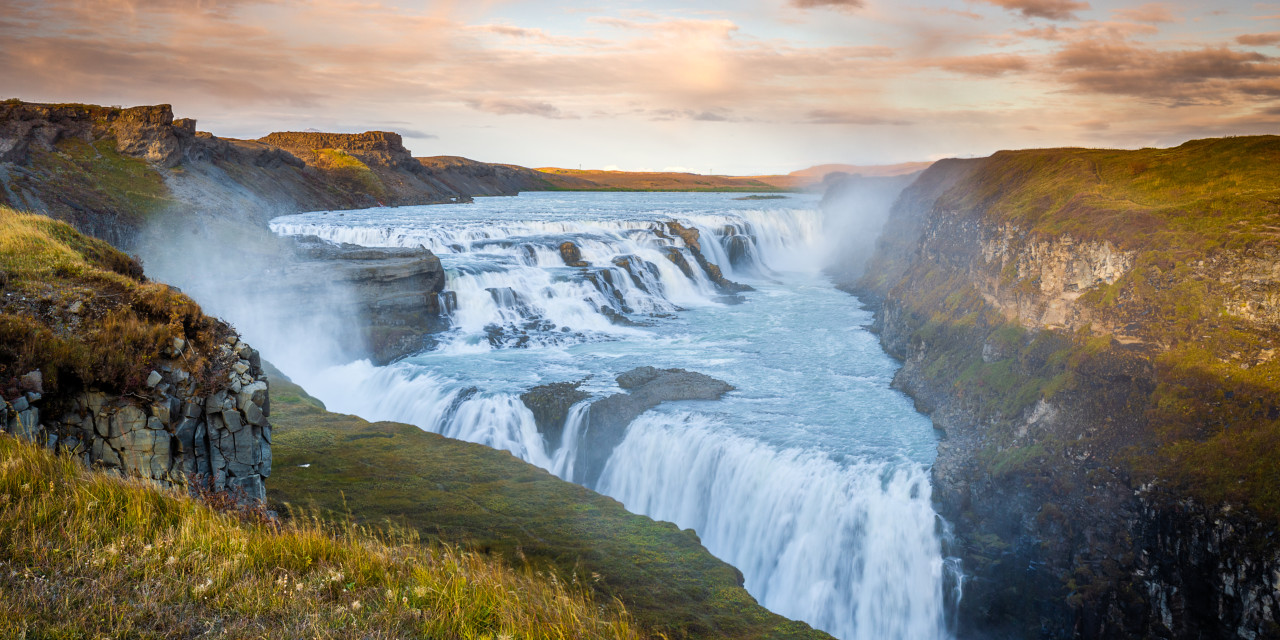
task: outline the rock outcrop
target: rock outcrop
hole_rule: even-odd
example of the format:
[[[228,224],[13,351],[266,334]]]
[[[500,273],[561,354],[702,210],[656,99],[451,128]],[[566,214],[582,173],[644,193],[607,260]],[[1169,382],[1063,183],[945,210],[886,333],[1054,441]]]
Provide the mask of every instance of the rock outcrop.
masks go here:
[[[218,382],[217,391],[203,396],[191,373],[180,368],[180,357],[188,346],[176,338],[170,354],[175,358],[150,373],[144,391],[122,394],[86,389],[64,397],[44,395],[38,370],[24,376],[20,396],[0,403],[0,426],[9,434],[82,459],[87,466],[113,469],[124,475],[150,480],[166,486],[182,486],[198,492],[227,492],[243,502],[265,501],[264,481],[270,475],[272,466],[269,384],[262,372],[259,354],[232,334],[219,348],[218,357],[232,363],[226,379]]]
[[[1280,401],[1267,377],[1279,328],[1268,308],[1280,289],[1274,246],[1220,240],[1231,235],[1183,234],[1172,208],[1131,211],[1135,204],[1108,194],[1131,189],[1130,174],[1099,170],[1101,162],[1146,162],[1079,150],[1000,153],[988,159],[940,161],[901,193],[863,278],[846,284],[877,307],[874,327],[887,351],[904,361],[894,381],[945,434],[932,472],[937,510],[954,526],[955,544],[948,551],[962,558],[967,581],[958,614],[961,638],[1272,637],[1280,632],[1280,549],[1268,500],[1267,457],[1254,452],[1256,438],[1271,439]],[[1275,144],[1274,141],[1199,141],[1150,161],[1215,165],[1216,150],[1244,163],[1255,157],[1232,146]],[[1131,236],[1125,227],[1102,229],[1113,220],[1141,220],[1147,228]],[[1057,200],[1029,198],[1049,184],[1063,190]],[[1156,192],[1145,197],[1179,202],[1183,192]],[[1118,201],[1127,209],[1122,216],[1105,208]]]
[[[271,281],[263,285],[278,302],[276,309],[284,316],[327,314],[348,318],[355,322],[367,348],[367,356],[380,365],[424,349],[431,334],[448,328],[444,271],[438,257],[425,248],[369,248],[355,245],[330,243],[313,237],[287,238],[293,245],[293,259],[281,262]]]
[[[642,413],[664,402],[686,400],[716,400],[735,388],[729,384],[706,375],[679,369],[657,369],[653,367],[641,367],[620,374],[617,378],[618,385],[628,392],[609,396],[591,403],[587,424],[579,444],[579,462],[576,466],[574,481],[587,486],[594,486],[612,452],[623,441],[628,425]]]
[[[590,397],[591,395],[579,389],[583,382],[560,382],[537,386],[520,395],[521,402],[533,412],[537,427],[547,444],[549,450],[554,450],[561,446],[565,423],[572,406]]]
[[[676,221],[670,221],[666,223],[666,231],[673,237],[679,239],[690,252],[701,269],[723,294],[733,294],[755,290],[748,285],[733,282],[724,277],[719,266],[707,260],[702,250],[699,240],[699,229],[687,227]],[[692,277],[692,266],[677,252],[668,252],[668,257],[688,276]]]
[[[513,196],[525,191],[542,191],[552,188],[549,175],[533,169],[512,165],[485,163],[455,156],[436,156],[415,158],[433,178],[457,192],[474,196]]]

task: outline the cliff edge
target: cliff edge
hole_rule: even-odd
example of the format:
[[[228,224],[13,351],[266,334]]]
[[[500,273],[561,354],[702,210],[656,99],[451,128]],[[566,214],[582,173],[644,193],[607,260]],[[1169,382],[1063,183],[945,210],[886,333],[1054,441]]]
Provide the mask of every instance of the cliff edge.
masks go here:
[[[904,361],[895,381],[945,433],[933,471],[938,511],[955,526],[956,547],[968,575],[960,613],[962,633],[996,637],[1275,637],[1280,613],[1280,545],[1272,535],[1279,519],[1280,363],[1275,359],[1280,295],[1280,137],[1262,137],[1191,141],[1177,148],[1130,151],[1066,149],[1002,152],[985,159],[939,161],[898,198],[864,277],[848,285],[878,307],[875,324],[886,350]]]

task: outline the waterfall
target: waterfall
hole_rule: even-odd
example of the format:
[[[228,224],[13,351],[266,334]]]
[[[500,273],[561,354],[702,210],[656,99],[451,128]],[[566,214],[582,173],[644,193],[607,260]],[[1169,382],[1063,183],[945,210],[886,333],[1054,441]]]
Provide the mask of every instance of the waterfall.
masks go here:
[[[636,420],[608,462],[598,490],[623,502],[630,510],[696,530],[708,549],[743,572],[747,588],[763,605],[786,616],[802,619],[845,640],[894,638],[933,639],[945,637],[942,589],[943,563],[926,473],[918,467],[876,463],[837,464],[823,455],[792,449],[778,450],[728,432],[698,414],[662,414],[649,412]]]
[[[333,411],[413,424],[429,431],[507,451],[564,479],[572,478],[592,402],[619,390],[612,377],[635,366],[682,367],[723,378],[739,389],[720,401],[661,406],[634,419],[594,488],[640,513],[696,530],[709,551],[743,571],[746,589],[766,607],[844,638],[944,638],[949,636],[945,603],[960,598],[959,566],[941,552],[945,526],[932,510],[927,469],[936,445],[931,425],[888,385],[895,365],[860,328],[867,314],[819,274],[833,254],[820,212],[813,208],[758,209],[681,194],[542,194],[449,208],[407,208],[288,216],[271,222],[274,232],[369,246],[425,246],[441,258],[450,295],[449,327],[431,350],[381,368],[362,360],[328,367],[281,367]],[[580,380],[592,397],[569,408],[559,441],[548,442],[518,394],[541,383]],[[667,227],[672,221],[697,230],[702,256],[731,279],[751,283],[758,291],[730,298],[718,289],[689,246]],[[566,266],[559,247],[572,241],[588,267]],[[821,389],[809,374],[795,375],[796,362],[828,374]]]

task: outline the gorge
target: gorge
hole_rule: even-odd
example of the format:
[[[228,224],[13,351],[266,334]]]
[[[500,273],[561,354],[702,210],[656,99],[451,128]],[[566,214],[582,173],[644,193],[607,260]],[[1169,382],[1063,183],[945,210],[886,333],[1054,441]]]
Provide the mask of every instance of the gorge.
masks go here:
[[[3,198],[15,207],[38,209],[139,253],[148,272],[235,326],[201,338],[200,351],[219,355],[214,388],[194,389],[175,345],[129,364],[160,362],[103,403],[72,363],[29,362],[28,337],[5,344],[24,364],[67,386],[51,393],[16,375],[0,413],[9,431],[132,474],[177,484],[215,451],[245,493],[275,500],[344,509],[368,522],[401,516],[427,535],[561,570],[626,604],[645,624],[680,637],[1000,638],[1033,637],[1274,637],[1280,608],[1280,551],[1274,541],[1277,414],[1275,184],[1280,148],[1275,137],[1202,140],[1171,149],[1131,151],[1036,150],[936,163],[919,175],[832,180],[827,191],[761,202],[724,193],[534,193],[430,207],[474,193],[517,190],[518,167],[417,162],[389,135],[276,134],[253,142],[212,139],[160,107],[139,110],[7,105]],[[160,290],[127,258],[49,227],[108,276],[65,264],[39,277],[74,283],[52,297],[9,256],[4,313],[60,331],[92,328],[102,314],[72,312],[74,297],[116,309],[102,282],[128,278],[127,292]],[[142,297],[132,303],[141,322],[176,327]],[[388,447],[422,460],[379,467]],[[540,521],[533,488],[556,497]],[[273,399],[234,396],[266,381]],[[204,320],[184,306],[186,339]]]

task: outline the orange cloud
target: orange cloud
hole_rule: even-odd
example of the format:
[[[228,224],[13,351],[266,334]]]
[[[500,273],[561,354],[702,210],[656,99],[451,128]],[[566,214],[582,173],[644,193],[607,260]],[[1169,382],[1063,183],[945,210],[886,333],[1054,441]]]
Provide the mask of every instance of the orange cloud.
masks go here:
[[[1037,17],[1052,20],[1063,21],[1076,19],[1075,12],[1092,8],[1089,3],[1072,0],[980,0],[986,3],[1001,7],[1007,10],[1018,13],[1027,18]]]
[[[1249,34],[1238,36],[1235,40],[1240,44],[1250,46],[1264,46],[1280,44],[1280,32],[1271,32],[1273,33],[1255,34]]]
[[[1024,57],[1019,55],[1003,54],[980,55],[946,58],[935,61],[934,65],[949,71],[966,75],[991,77],[995,77],[1010,73],[1022,72],[1029,69],[1029,61]]]

